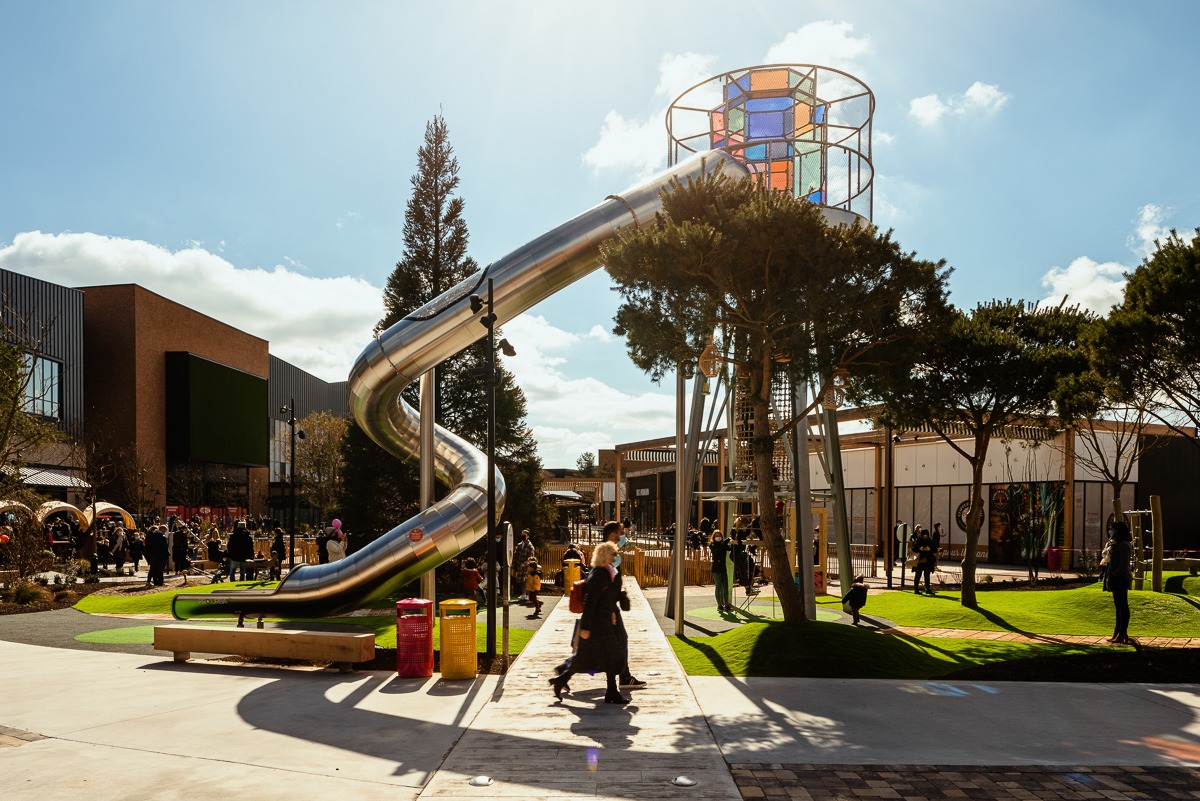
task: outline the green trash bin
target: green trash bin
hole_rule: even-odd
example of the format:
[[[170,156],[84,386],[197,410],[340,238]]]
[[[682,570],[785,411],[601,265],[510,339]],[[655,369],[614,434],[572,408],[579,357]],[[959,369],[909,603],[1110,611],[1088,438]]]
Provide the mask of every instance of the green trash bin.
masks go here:
[[[444,679],[474,679],[477,675],[476,602],[468,599],[450,599],[439,603],[439,625],[440,671]]]

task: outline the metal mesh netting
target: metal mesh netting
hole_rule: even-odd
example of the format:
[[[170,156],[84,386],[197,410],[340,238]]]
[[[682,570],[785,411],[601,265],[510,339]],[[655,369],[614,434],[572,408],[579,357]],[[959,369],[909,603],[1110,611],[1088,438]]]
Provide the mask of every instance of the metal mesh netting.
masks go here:
[[[737,441],[735,450],[736,462],[733,467],[733,477],[735,481],[747,481],[756,479],[756,473],[751,445],[759,423],[755,418],[750,400],[747,381],[740,377],[735,379],[734,412],[734,436]],[[780,425],[790,420],[792,413],[792,397],[787,379],[777,377],[772,384],[770,413],[765,423],[773,434],[779,430]],[[790,482],[792,478],[792,468],[785,443],[781,439],[776,441],[773,456],[773,477],[776,482]]]
[[[723,149],[746,164],[756,181],[775,190],[788,191],[811,202],[851,211],[870,220],[872,211],[871,123],[875,101],[869,88],[858,79],[839,70],[813,65],[791,64],[743,68],[712,77],[679,96],[668,110],[666,120],[671,165],[697,151]]]

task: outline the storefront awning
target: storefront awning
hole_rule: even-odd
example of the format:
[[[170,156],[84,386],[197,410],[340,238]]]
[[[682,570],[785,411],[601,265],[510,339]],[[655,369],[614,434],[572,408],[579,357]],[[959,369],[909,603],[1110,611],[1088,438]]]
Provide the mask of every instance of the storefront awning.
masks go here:
[[[30,486],[63,489],[85,490],[90,489],[90,484],[66,470],[53,468],[35,467],[20,467],[20,475],[22,483]]]

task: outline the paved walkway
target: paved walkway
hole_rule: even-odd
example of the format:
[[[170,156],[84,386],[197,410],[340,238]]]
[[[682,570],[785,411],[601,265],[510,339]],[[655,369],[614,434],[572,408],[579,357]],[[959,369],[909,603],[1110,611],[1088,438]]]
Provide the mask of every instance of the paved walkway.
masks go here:
[[[626,582],[632,610],[623,616],[630,640],[630,660],[636,674],[650,685],[645,689],[630,691],[634,702],[625,707],[603,704],[604,677],[580,675],[572,680],[572,694],[556,703],[547,680],[568,652],[575,617],[563,603],[557,607],[506,675],[502,688],[480,712],[422,793],[420,799],[450,799],[518,798],[524,801],[547,799],[736,799],[741,797],[684,674],[639,588]],[[489,775],[495,783],[485,788],[470,787],[469,779],[479,775]],[[680,788],[670,782],[682,774],[700,782],[696,787]]]
[[[207,662],[174,664],[167,654],[153,657],[43,647],[0,641],[0,798],[48,801],[190,801],[204,797],[254,798],[258,801],[292,801],[310,798],[413,801],[469,721],[494,693],[499,677],[456,682],[427,679],[400,679],[389,673],[340,674],[333,671],[282,669]]]

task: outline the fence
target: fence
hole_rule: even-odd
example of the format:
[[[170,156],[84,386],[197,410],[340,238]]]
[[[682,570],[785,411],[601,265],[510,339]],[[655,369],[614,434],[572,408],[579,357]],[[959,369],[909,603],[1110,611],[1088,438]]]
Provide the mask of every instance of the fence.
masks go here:
[[[878,566],[876,560],[876,552],[877,546],[873,544],[850,544],[852,574],[873,577],[878,577]],[[826,577],[836,577],[839,573],[839,564],[836,543],[829,543],[827,547],[826,566]]]

